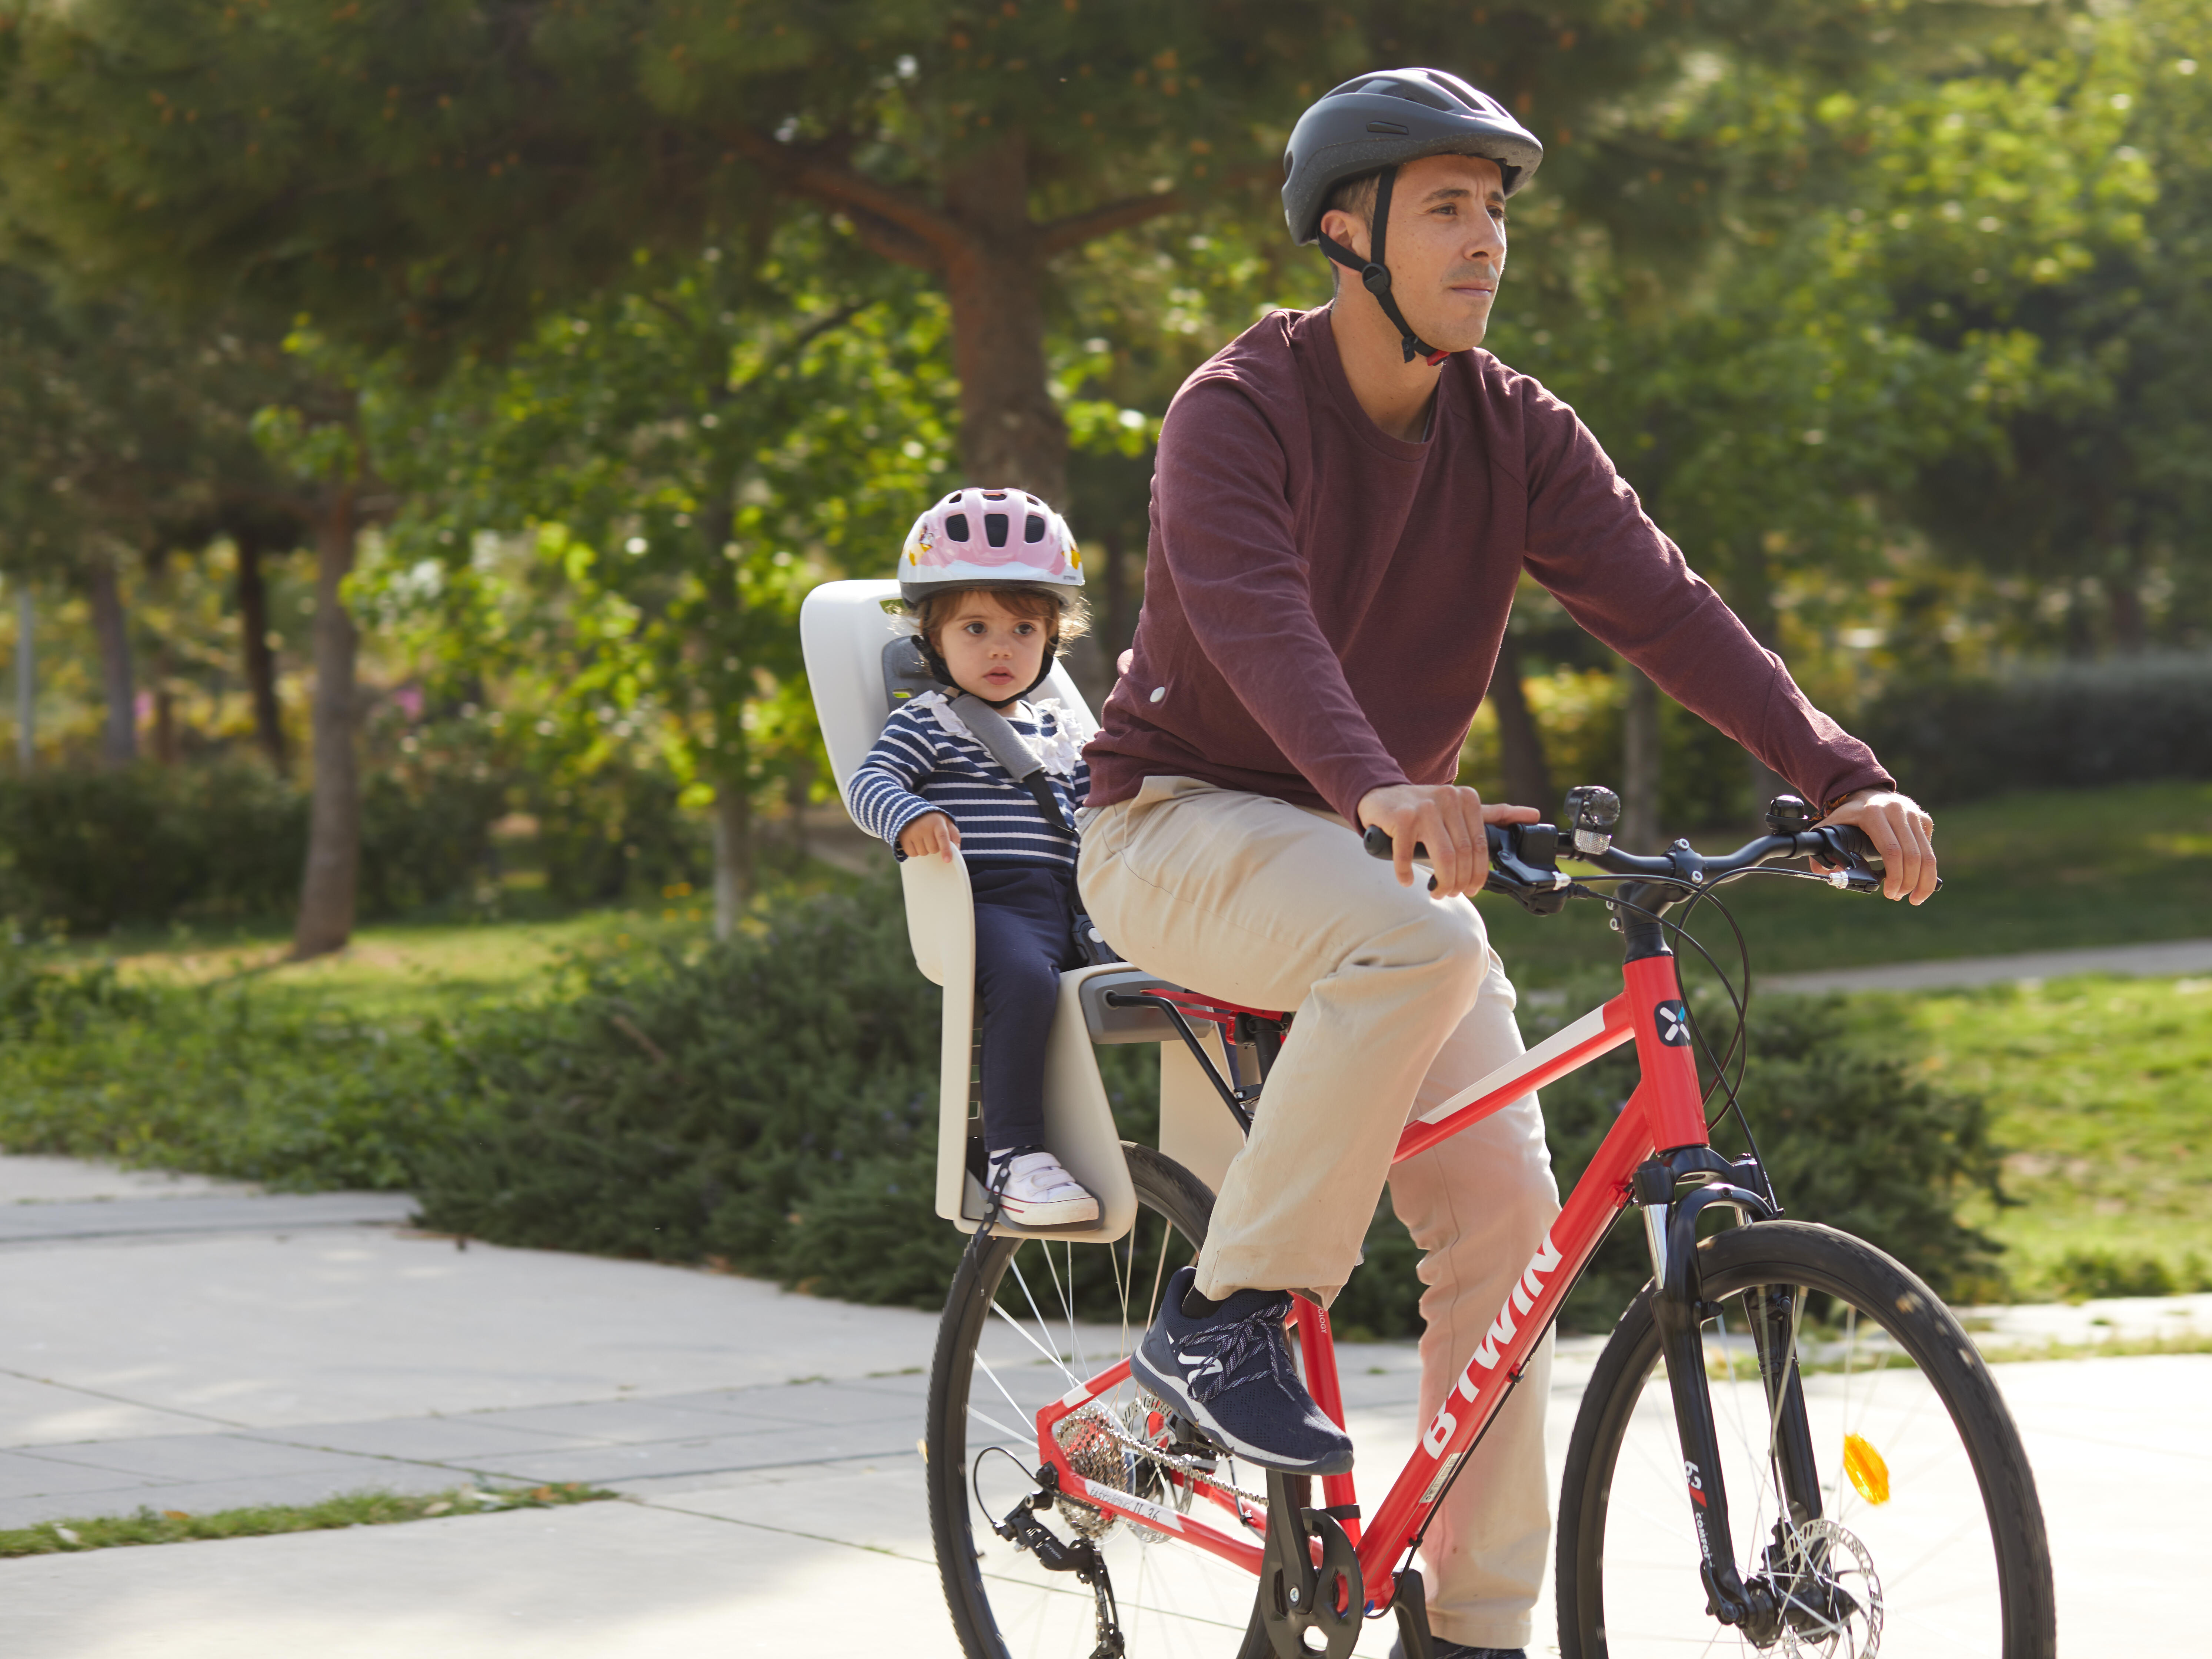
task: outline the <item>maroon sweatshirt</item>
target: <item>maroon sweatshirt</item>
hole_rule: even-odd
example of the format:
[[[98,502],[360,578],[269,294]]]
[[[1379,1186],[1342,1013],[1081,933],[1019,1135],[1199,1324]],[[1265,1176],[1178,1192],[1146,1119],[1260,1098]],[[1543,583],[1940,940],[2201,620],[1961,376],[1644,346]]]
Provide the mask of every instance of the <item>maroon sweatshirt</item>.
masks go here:
[[[1093,807],[1132,798],[1148,775],[1185,775],[1357,818],[1358,802],[1375,787],[1451,781],[1474,713],[1487,692],[1517,580],[1524,568],[1559,599],[1577,622],[1823,806],[1863,786],[1893,787],[1869,750],[1818,711],[1651,520],[1571,407],[1480,349],[1456,354],[1443,365],[1427,440],[1401,441],[1376,428],[1351,392],[1325,309],[1271,313],[1194,372],[1170,406],[1158,452],[1144,600],[1131,667],[1105,703],[1103,732],[1087,748]]]

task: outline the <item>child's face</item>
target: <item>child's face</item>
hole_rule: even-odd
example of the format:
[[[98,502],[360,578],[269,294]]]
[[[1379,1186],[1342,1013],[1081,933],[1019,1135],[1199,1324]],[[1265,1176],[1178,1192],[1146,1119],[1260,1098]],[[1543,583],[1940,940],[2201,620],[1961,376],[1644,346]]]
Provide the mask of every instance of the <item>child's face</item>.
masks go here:
[[[939,635],[939,650],[958,687],[994,706],[1018,697],[1038,678],[1048,637],[1045,623],[1015,614],[986,589],[963,594]]]

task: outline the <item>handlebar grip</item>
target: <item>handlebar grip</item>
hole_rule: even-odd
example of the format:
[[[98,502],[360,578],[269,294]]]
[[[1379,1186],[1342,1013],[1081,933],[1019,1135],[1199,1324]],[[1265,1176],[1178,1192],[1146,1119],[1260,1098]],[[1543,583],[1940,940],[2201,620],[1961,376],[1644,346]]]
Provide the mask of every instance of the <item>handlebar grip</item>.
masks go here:
[[[1363,847],[1368,856],[1388,862],[1395,856],[1395,841],[1387,830],[1378,825],[1367,827],[1363,835]],[[1425,844],[1416,842],[1413,856],[1418,859],[1425,859],[1428,855]]]
[[[1882,860],[1872,840],[1864,831],[1852,824],[1832,824],[1825,827],[1826,834],[1832,837],[1840,849],[1861,858],[1875,870],[1882,869]]]

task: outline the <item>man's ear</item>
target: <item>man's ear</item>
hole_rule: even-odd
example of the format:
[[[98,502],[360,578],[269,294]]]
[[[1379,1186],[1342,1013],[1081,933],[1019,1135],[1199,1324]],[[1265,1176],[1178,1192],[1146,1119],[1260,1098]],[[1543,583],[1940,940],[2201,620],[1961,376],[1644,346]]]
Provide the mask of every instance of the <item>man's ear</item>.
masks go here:
[[[1364,261],[1368,258],[1371,228],[1356,216],[1344,210],[1337,209],[1324,212],[1320,225],[1321,232]]]

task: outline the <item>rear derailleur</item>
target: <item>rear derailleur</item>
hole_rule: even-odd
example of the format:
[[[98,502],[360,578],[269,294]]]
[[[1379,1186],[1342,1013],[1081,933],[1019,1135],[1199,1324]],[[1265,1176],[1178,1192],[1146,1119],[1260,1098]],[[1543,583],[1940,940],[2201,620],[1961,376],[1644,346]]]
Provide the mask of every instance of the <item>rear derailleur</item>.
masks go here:
[[[1035,1474],[1039,1490],[1021,1500],[992,1530],[1001,1539],[1035,1555],[1040,1565],[1050,1572],[1072,1572],[1094,1593],[1097,1644],[1089,1659],[1125,1659],[1125,1640],[1118,1621],[1118,1610],[1106,1564],[1092,1539],[1079,1537],[1070,1543],[1060,1539],[1036,1518],[1036,1513],[1052,1507],[1059,1487],[1058,1470],[1048,1462]]]

